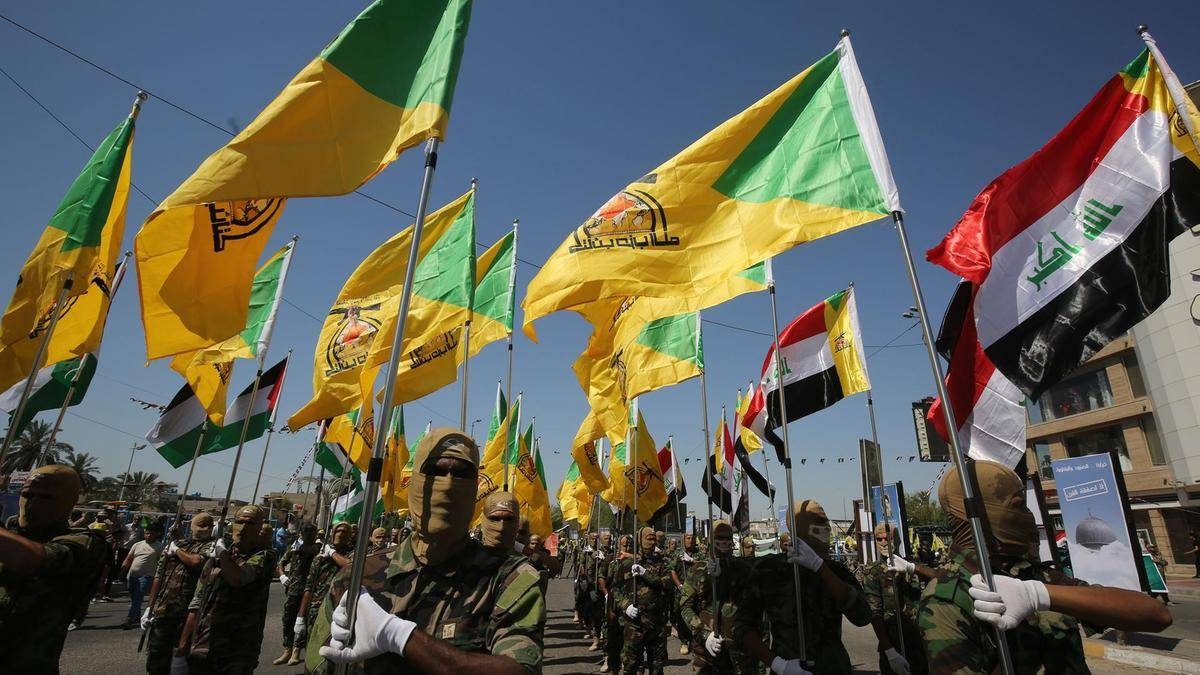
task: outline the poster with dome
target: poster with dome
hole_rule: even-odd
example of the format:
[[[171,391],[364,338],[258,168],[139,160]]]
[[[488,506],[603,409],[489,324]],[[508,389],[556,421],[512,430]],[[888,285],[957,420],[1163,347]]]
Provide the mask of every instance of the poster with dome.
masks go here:
[[[1109,454],[1104,453],[1051,461],[1068,546],[1069,564],[1075,577],[1091,583],[1137,591],[1142,591],[1140,552],[1134,550],[1131,544],[1122,495],[1124,491]]]

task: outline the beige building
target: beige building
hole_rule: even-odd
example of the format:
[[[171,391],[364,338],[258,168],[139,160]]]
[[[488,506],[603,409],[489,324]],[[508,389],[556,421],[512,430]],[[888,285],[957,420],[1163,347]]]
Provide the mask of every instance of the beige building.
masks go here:
[[[1057,530],[1063,530],[1050,461],[1115,450],[1125,478],[1135,529],[1142,546],[1156,544],[1171,564],[1168,573],[1192,575],[1192,559],[1184,554],[1191,548],[1188,533],[1200,526],[1200,512],[1192,513],[1188,500],[1200,500],[1200,485],[1177,483],[1165,454],[1155,409],[1131,334],[1111,342],[1074,373],[1045,393],[1039,400],[1028,404],[1027,464],[1040,475],[1049,510]]]

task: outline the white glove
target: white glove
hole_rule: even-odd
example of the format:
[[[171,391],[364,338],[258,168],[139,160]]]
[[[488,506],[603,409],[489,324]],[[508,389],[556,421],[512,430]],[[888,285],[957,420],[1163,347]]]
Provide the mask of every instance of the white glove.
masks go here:
[[[174,541],[169,543],[165,552],[165,555],[169,557],[174,555],[179,549],[178,544]]]
[[[681,558],[682,561],[685,562],[689,563],[694,562],[694,559],[688,553],[684,552]]]
[[[788,555],[788,563],[795,564],[816,573],[825,561],[802,539],[796,539]]]
[[[147,607],[141,616],[140,621],[140,626],[143,631],[148,629],[151,623],[150,613],[150,609],[151,608]]]
[[[644,575],[646,571],[644,567],[639,564],[632,564],[631,571],[632,575],[636,577]]]
[[[321,555],[327,557],[333,554],[336,550],[330,545],[326,544],[322,550]]]
[[[302,545],[301,541],[302,540],[299,539],[295,540],[291,548],[292,551],[296,551],[300,549]]]
[[[712,559],[708,561],[708,572],[712,577],[716,577],[720,575],[721,571],[719,561],[716,559]]]
[[[776,675],[812,675],[811,671],[805,669],[799,659],[785,660],[780,657],[775,657],[771,664],[771,671]]]
[[[587,546],[582,549],[582,552],[586,553],[590,553],[594,550],[589,546]]]
[[[911,669],[909,664],[906,659],[893,648],[889,648],[882,653],[887,660],[892,671],[900,675],[910,675]]]
[[[903,573],[912,573],[916,571],[916,565],[913,563],[897,555],[892,555],[889,561],[888,568],[889,570]]]
[[[307,628],[305,618],[299,615],[295,620],[294,625],[294,634],[297,636],[301,636],[307,634]]]
[[[285,574],[280,574],[279,577],[279,583],[282,585],[286,585],[288,581],[289,577]]]
[[[172,675],[188,675],[189,668],[186,656],[172,656],[169,674]]]
[[[722,647],[722,639],[717,634],[710,632],[704,643],[706,651],[712,656],[717,656],[720,654]]]
[[[604,552],[601,550],[596,551],[596,556],[595,556],[597,561],[602,561],[606,560]]]
[[[343,595],[331,618],[331,637],[329,645],[320,648],[320,655],[335,663],[344,664],[362,661],[387,652],[402,655],[408,640],[416,628],[416,624],[388,613],[376,603],[366,590],[362,588],[358,600],[353,634],[355,642],[349,646],[345,644],[351,637],[347,608],[348,593]]]
[[[221,554],[228,550],[223,539],[217,539],[210,554],[211,558],[216,559],[220,558]]]
[[[1048,610],[1050,606],[1050,598],[1045,584],[1036,580],[1023,580],[1001,575],[992,575],[997,591],[991,592],[980,574],[971,576],[972,587],[968,591],[974,602],[974,616],[997,627],[1005,632],[1017,626],[1034,611]]]
[[[632,619],[638,619],[639,615],[639,612],[636,606],[630,604],[625,611],[626,616]]]

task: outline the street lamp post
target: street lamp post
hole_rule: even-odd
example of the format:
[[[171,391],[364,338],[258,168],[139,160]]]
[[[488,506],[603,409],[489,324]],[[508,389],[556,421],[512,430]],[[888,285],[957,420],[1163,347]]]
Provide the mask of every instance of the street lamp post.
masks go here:
[[[145,444],[133,443],[131,447],[131,451],[130,458],[118,496],[118,501],[123,501],[126,486],[130,483],[130,474],[135,452],[148,446]]]
[[[475,438],[473,430],[476,423],[478,423],[482,421],[481,419],[474,419],[470,424],[470,435],[473,440]]]

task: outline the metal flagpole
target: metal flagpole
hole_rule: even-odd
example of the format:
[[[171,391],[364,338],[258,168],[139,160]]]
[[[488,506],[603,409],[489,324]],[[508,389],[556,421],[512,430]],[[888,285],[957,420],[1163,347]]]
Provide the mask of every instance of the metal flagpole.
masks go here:
[[[188,495],[196,464],[205,440],[210,422],[206,414],[201,427],[201,432],[197,440],[192,460],[190,464],[182,495],[177,504],[176,519],[177,523],[182,514],[183,504]]]
[[[951,400],[947,394],[942,370],[935,348],[935,341],[904,225],[902,212],[898,210],[891,213],[894,222],[923,333],[924,341],[938,396],[942,403],[943,414],[951,447],[951,457],[962,485],[964,496],[964,504],[979,558],[980,573],[990,590],[996,589],[982,521],[983,513],[982,503],[977,496],[973,466],[968,466],[963,457],[955,431],[958,427]],[[1011,656],[1004,632],[996,626],[995,630],[1002,670],[1007,675],[1013,675],[1014,670]]]
[[[41,368],[50,339],[57,324],[63,313],[66,298],[73,285],[73,271],[68,271],[55,302],[49,323],[44,333],[36,352],[17,407],[11,417],[3,446],[0,450],[0,466],[2,466],[16,435],[16,430],[23,416],[38,373]],[[7,486],[7,477],[4,482]]]
[[[886,483],[883,477],[882,454],[879,447],[876,418],[873,401],[873,390],[867,389],[867,405],[871,427],[872,441],[880,455],[879,476],[881,495]],[[900,654],[906,656],[901,610],[897,604],[896,623]],[[898,578],[894,574],[892,578],[893,593],[898,603],[900,599],[900,590]],[[898,537],[889,536],[889,555],[894,555]],[[886,570],[890,563],[890,559],[882,561]],[[885,528],[889,533],[891,528]],[[884,524],[888,525],[885,518]],[[872,542],[874,535],[872,531]]]
[[[519,219],[514,219],[512,224],[513,230],[513,239],[512,264],[510,272],[509,297],[511,307],[515,297],[516,269],[518,239]],[[511,407],[512,399],[511,395],[512,385],[513,357],[513,333],[510,329],[507,338],[507,359],[506,400]],[[509,466],[507,460],[507,449],[501,459],[503,467],[503,491],[509,491]]]
[[[320,441],[320,435],[314,443],[312,454],[313,463],[310,467],[310,472],[308,485],[305,491],[305,495],[302,508],[302,513],[308,513],[308,506],[309,496],[313,490],[313,485],[312,481],[315,471],[317,465],[316,456],[320,449],[319,445]],[[318,434],[321,433],[319,428]]]
[[[705,464],[703,471],[706,477],[708,498],[707,503],[709,528],[708,545],[709,562],[716,562],[713,538],[713,510],[712,493],[714,488],[712,482],[716,475],[708,469],[715,466],[712,460],[712,446],[707,403],[707,387],[706,368],[702,367],[700,371],[701,404],[702,412],[702,428],[704,436],[705,450]],[[716,582],[712,584],[713,595],[711,615],[714,619],[713,630],[719,629],[718,615],[719,602]],[[702,322],[701,315],[697,311],[697,334],[702,334]]]
[[[466,432],[467,424],[467,411],[471,331],[472,323],[472,314],[469,312],[465,323],[463,341],[463,367],[461,389],[460,414],[460,429]],[[472,178],[470,189],[472,193],[477,192],[478,178]],[[474,302],[472,292],[472,307]],[[474,229],[474,222],[471,227]]]
[[[870,494],[868,472],[869,456],[868,449],[864,443],[860,443],[861,486],[862,490],[862,506],[861,519],[859,525],[861,546],[864,564],[872,563],[873,553],[873,533],[869,536],[865,531],[869,522],[870,506]]]
[[[268,423],[267,439],[265,443],[264,449],[257,476],[251,504],[255,504],[260,487],[261,481],[270,444],[274,431],[275,424],[278,411],[278,405],[276,405],[272,411]],[[286,373],[286,366],[285,371],[281,378],[278,386],[282,387]],[[290,358],[293,350],[289,348],[287,359],[290,365]]]
[[[348,624],[353,627],[356,615],[358,592],[362,582],[363,570],[370,533],[370,524],[373,517],[386,451],[386,425],[391,416],[396,377],[411,299],[411,294],[422,232],[424,227],[431,185],[437,162],[439,139],[435,137],[429,139],[425,152],[425,167],[420,190],[408,260],[404,278],[386,375],[380,413],[376,418],[377,431],[375,435],[373,451],[367,473],[360,524],[348,586],[347,601]],[[339,666],[338,672],[346,672],[345,666]]]
[[[635,543],[635,555],[634,560],[640,562],[642,558],[641,543],[639,534],[641,522],[638,510],[638,493],[639,457],[637,453],[638,419],[637,397],[630,402],[628,414],[632,417],[632,423],[627,426],[626,443],[627,460],[633,469],[633,536]],[[633,605],[637,607],[637,576],[632,574],[632,589]]]
[[[788,420],[784,382],[784,361],[780,352],[779,327],[777,312],[776,287],[773,275],[772,259],[766,259],[766,270],[774,338],[774,355],[777,393],[782,420],[780,420],[783,432],[784,454],[781,462],[785,471],[785,478],[788,502],[788,520],[789,532],[795,528],[795,517],[794,510],[796,506],[792,476],[792,467],[788,429]],[[806,635],[801,594],[801,577],[798,564],[792,564],[795,589],[795,600],[799,638],[798,649],[800,660],[807,664],[810,662],[807,656]],[[800,539],[801,533],[791,532],[797,543]],[[771,422],[768,408],[768,425]],[[764,403],[766,395],[764,391]]]

